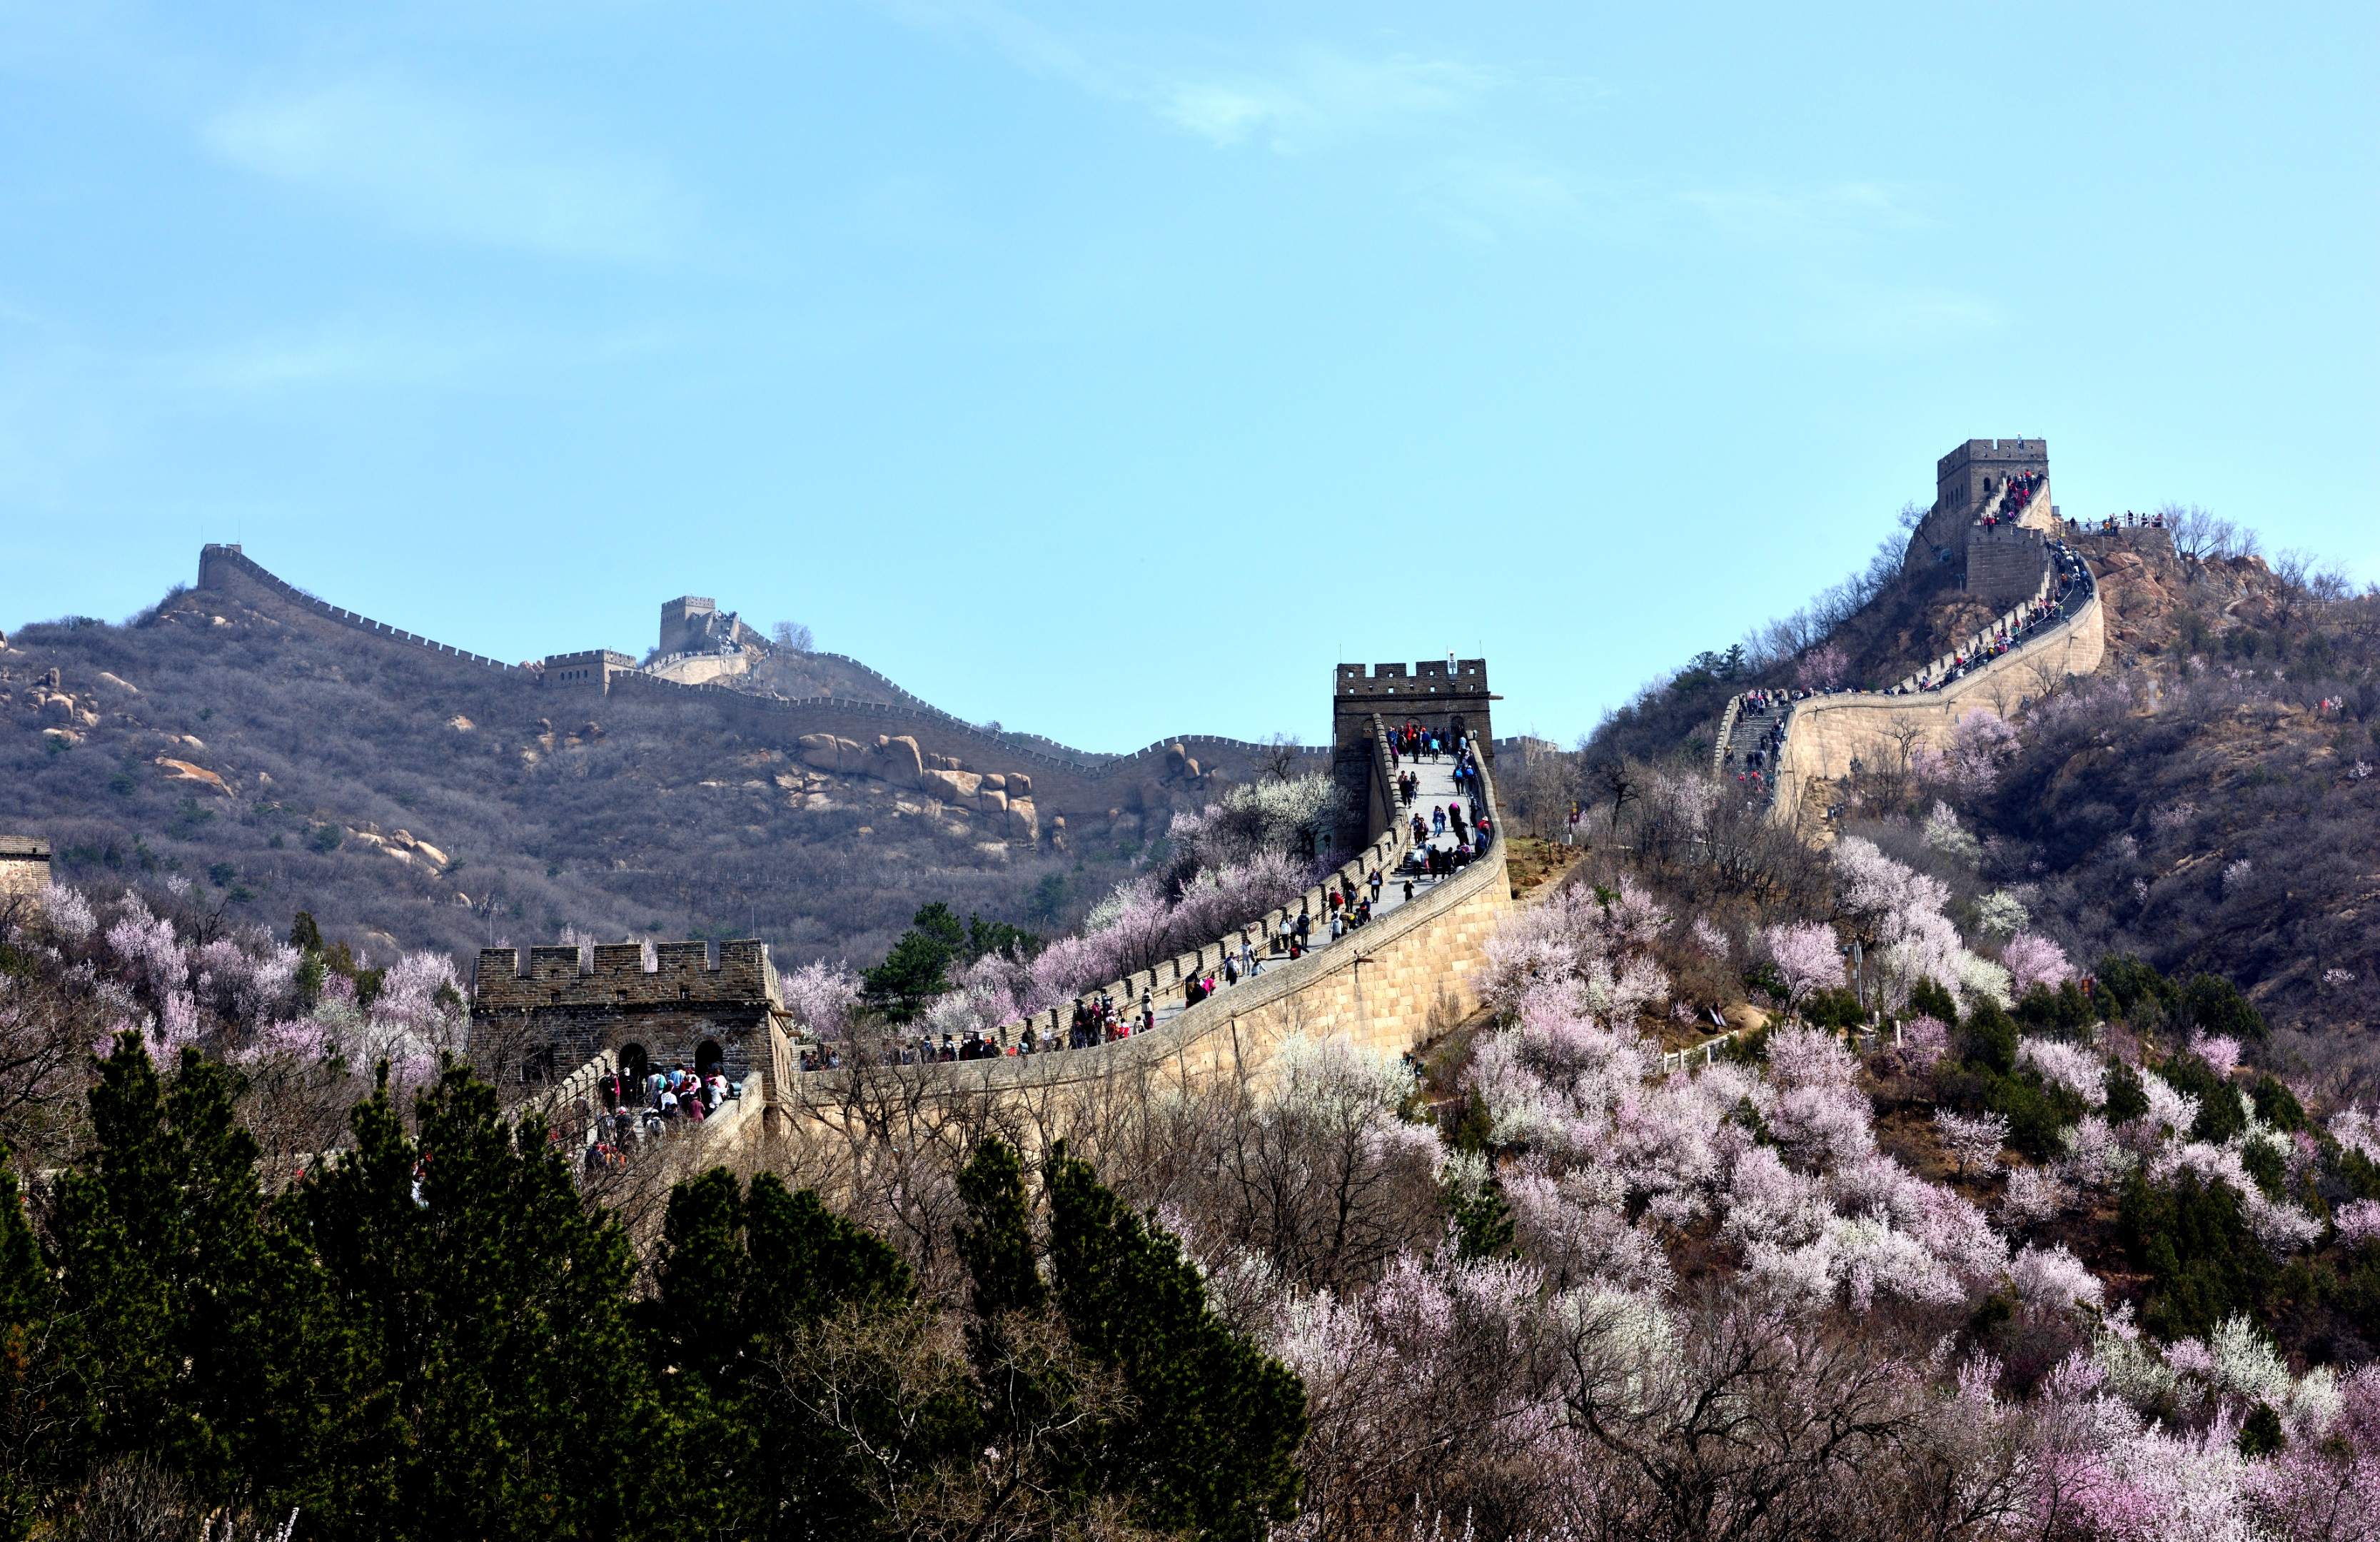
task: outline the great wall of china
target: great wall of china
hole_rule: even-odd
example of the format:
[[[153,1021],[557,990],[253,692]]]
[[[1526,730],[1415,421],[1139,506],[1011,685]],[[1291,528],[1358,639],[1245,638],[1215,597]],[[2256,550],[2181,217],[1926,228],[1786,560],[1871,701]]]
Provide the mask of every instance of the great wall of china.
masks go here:
[[[929,706],[856,662],[828,654],[900,698],[889,703],[832,698],[789,698],[759,695],[711,683],[686,685],[639,672],[627,656],[601,650],[549,656],[540,668],[525,668],[445,645],[330,604],[284,581],[232,545],[208,544],[200,553],[198,590],[264,604],[449,663],[471,684],[517,687],[524,712],[538,705],[541,693],[588,691],[599,697],[625,694],[700,703],[734,730],[763,742],[789,748],[806,735],[831,735],[870,746],[880,735],[913,737],[922,754],[965,761],[976,771],[1027,773],[1043,813],[1079,818],[1133,806],[1133,793],[1160,779],[1172,747],[1245,781],[1270,751],[1270,747],[1216,735],[1184,734],[1126,754],[1089,756],[1040,738],[1046,749],[1014,742],[1039,736],[995,734]],[[1306,773],[1331,770],[1334,750],[1324,745],[1295,749],[1296,770]]]
[[[1812,793],[1852,775],[1857,768],[1923,748],[1937,752],[1949,747],[1960,720],[1981,706],[2005,712],[2049,691],[2060,679],[2095,672],[2106,656],[2106,622],[2097,585],[2067,538],[2082,539],[2081,528],[2064,521],[2052,503],[2044,441],[1976,441],[1953,451],[1937,464],[1937,502],[1910,542],[1903,568],[1928,560],[1962,562],[1968,591],[2018,601],[1957,647],[1887,688],[1813,694],[1788,701],[1775,728],[1782,740],[1765,747],[1763,774],[1772,820],[1797,828],[1821,827],[1825,808]],[[1737,729],[1745,720],[1746,696],[1728,702],[1712,752],[1712,775],[1724,780]],[[2019,514],[2008,515],[2012,492],[2028,476],[2039,479]]]
[[[1390,1054],[1415,1048],[1477,1011],[1487,938],[1512,904],[1500,817],[1491,817],[1489,836],[1468,865],[1424,885],[1414,899],[1295,960],[1267,956],[1262,973],[1191,1004],[1187,983],[1220,967],[1238,931],[1087,991],[1136,1003],[1145,993],[1161,1012],[1158,1028],[1094,1048],[990,1058],[929,1067],[943,1092],[1037,1095],[1160,1073],[1195,1082],[1224,1075],[1259,1075],[1289,1036],[1343,1037],[1366,1049]],[[1184,755],[1254,770],[1272,747],[1216,735],[1184,735],[1126,755],[1090,757],[1045,740],[1024,746],[932,708],[856,662],[831,655],[897,699],[788,698],[658,677],[609,650],[549,656],[538,669],[503,663],[331,605],[280,579],[232,545],[208,545],[201,553],[199,589],[377,639],[453,666],[468,685],[515,687],[525,714],[564,692],[685,701],[757,740],[791,749],[806,735],[832,735],[868,745],[885,735],[914,738],[921,756],[963,759],[977,771],[1026,776],[1044,809],[1082,814],[1135,803],[1131,795]],[[1481,750],[1479,806],[1494,811],[1492,706],[1482,660],[1340,666],[1334,680],[1332,743],[1295,750],[1291,771],[1330,771],[1346,793],[1347,818],[1334,844],[1348,858],[1294,900],[1249,924],[1263,938],[1298,912],[1325,916],[1328,891],[1395,871],[1413,844],[1395,794],[1389,726],[1410,720],[1469,736]],[[626,948],[539,948],[482,953],[475,983],[490,1012],[532,1013],[591,992],[622,998],[646,989],[709,992],[712,975],[774,974],[759,943],[723,945],[755,953],[741,964],[700,944],[664,944],[629,971]],[[758,1148],[802,1123],[832,1119],[842,1072],[800,1072],[797,1052],[772,1014],[763,1040],[738,1046],[750,1096],[732,1100],[698,1137],[707,1160]],[[523,1106],[586,1113],[623,1044],[587,1040]],[[1029,1020],[1038,1041],[1064,1043],[1066,1007],[1050,1007]],[[1023,1039],[1026,1018],[994,1030],[1003,1047]]]
[[[1372,921],[1295,959],[1266,956],[1262,972],[1192,1002],[1189,983],[1219,970],[1246,935],[1267,940],[1296,915],[1324,916],[1330,889],[1353,893],[1372,873],[1395,873],[1412,847],[1408,815],[1392,792],[1397,767],[1384,717],[1364,712],[1358,720],[1369,781],[1381,795],[1364,798],[1370,842],[1299,896],[1231,934],[1079,993],[1130,1003],[1146,998],[1160,1012],[1158,1026],[1103,1045],[894,1068],[934,1101],[1029,1101],[1043,1109],[1121,1085],[1192,1088],[1228,1079],[1268,1080],[1282,1045],[1293,1037],[1343,1040],[1379,1056],[1417,1050],[1479,1011],[1488,941],[1512,903],[1500,816],[1473,860]],[[479,958],[474,1022],[552,1009],[602,1016],[613,1000],[639,994],[664,1005],[697,990],[744,997],[775,987],[764,943],[661,944],[640,962],[638,945],[484,950]],[[853,1117],[854,1083],[880,1072],[874,1066],[804,1071],[778,1005],[727,1063],[742,1072],[744,1091],[710,1122],[680,1135],[672,1160],[759,1163],[800,1133],[843,1129]],[[601,1107],[598,1084],[624,1061],[645,1065],[646,1047],[618,1041],[634,1028],[613,1017],[605,1042],[573,1071],[518,1104],[581,1130]],[[989,1037],[1006,1052],[1031,1038],[1042,1046],[1066,1044],[1070,1005],[1054,1005],[995,1027]],[[1476,805],[1495,809],[1492,773],[1482,765]],[[1342,722],[1354,715],[1368,695],[1341,696]],[[694,1000],[686,1013],[714,1010]]]
[[[1471,735],[1489,759],[1493,743],[1484,662],[1449,659],[1445,664],[1342,666],[1334,686],[1333,743],[1302,753],[1304,765],[1330,769],[1349,796],[1338,849],[1354,853],[1334,873],[1249,927],[1084,993],[1164,1008],[1158,1028],[1099,1046],[917,1066],[934,1098],[1035,1098],[1142,1078],[1193,1086],[1227,1075],[1260,1077],[1290,1037],[1341,1038],[1381,1054],[1415,1050],[1477,1011],[1488,939],[1512,905],[1500,809],[1476,858],[1405,904],[1297,960],[1269,958],[1264,972],[1192,1003],[1188,983],[1217,969],[1247,932],[1268,940],[1287,916],[1324,913],[1326,892],[1397,869],[1412,844],[1395,795],[1389,723],[1411,715]],[[2046,692],[2058,679],[2096,670],[2105,653],[2105,622],[2087,565],[2072,556],[2047,490],[2046,446],[2039,441],[1973,441],[1941,462],[1942,495],[1912,540],[1906,563],[1962,557],[1968,589],[2015,603],[1965,643],[1886,690],[1817,695],[1792,702],[1768,761],[1775,820],[1803,825],[1814,790],[1849,775],[1862,757],[1943,746],[1967,710]],[[868,739],[900,727],[929,755],[972,755],[982,769],[1025,773],[1048,807],[1088,809],[1132,784],[1175,744],[1254,759],[1263,746],[1193,735],[1095,763],[1062,747],[1026,748],[900,694],[894,703],[761,697],[713,684],[685,685],[639,671],[622,654],[553,655],[541,672],[510,668],[333,608],[285,585],[230,547],[208,547],[200,588],[247,587],[300,605],[310,614],[483,671],[556,678],[556,688],[689,696],[752,735],[792,743],[807,734]],[[743,1051],[747,1092],[697,1137],[706,1160],[759,1152],[806,1125],[832,1125],[847,1118],[849,1085],[863,1069],[804,1071],[777,1009]],[[595,979],[584,949],[492,950],[480,960],[481,989],[521,993],[523,1013]],[[608,1042],[532,1100],[586,1113],[622,1046]],[[992,1030],[998,1045],[1066,1043],[1066,1007],[1055,1005]],[[1712,768],[1720,776],[1742,700],[1729,702]],[[2017,516],[2006,513],[2020,473],[2032,500]],[[773,973],[759,943],[750,946],[773,999]],[[1482,804],[1494,811],[1492,772],[1482,764]]]

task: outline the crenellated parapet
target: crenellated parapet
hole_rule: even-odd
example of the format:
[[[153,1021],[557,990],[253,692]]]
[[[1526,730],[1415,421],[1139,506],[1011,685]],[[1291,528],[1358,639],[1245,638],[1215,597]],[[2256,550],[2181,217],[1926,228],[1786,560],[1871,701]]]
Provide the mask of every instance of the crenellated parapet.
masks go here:
[[[352,630],[468,665],[499,672],[520,673],[514,665],[443,644],[334,606],[281,579],[244,555],[238,544],[208,543],[201,549],[198,587],[202,591],[237,592],[244,586],[296,606],[310,615]]]
[[[473,1047],[504,1081],[534,1085],[605,1054],[618,1066],[723,1063],[735,1076],[768,1055],[767,1029],[785,1015],[780,983],[765,942],[749,940],[483,948],[477,959],[471,1016]]]

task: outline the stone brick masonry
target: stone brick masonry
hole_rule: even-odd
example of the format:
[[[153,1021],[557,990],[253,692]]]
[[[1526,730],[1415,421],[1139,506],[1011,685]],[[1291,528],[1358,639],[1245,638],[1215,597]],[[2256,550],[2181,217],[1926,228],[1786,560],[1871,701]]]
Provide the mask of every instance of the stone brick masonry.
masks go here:
[[[35,837],[0,835],[0,908],[5,908],[11,901],[34,902],[51,877],[51,850],[47,843]]]
[[[764,941],[745,941],[652,943],[650,968],[643,943],[532,947],[483,949],[479,956],[472,1014],[474,1050],[501,1045],[506,1080],[567,1075],[601,1051],[632,1062],[639,1052],[655,1068],[681,1062],[692,1068],[718,1059],[733,1080],[769,1058],[767,1028],[785,1014],[777,976]]]

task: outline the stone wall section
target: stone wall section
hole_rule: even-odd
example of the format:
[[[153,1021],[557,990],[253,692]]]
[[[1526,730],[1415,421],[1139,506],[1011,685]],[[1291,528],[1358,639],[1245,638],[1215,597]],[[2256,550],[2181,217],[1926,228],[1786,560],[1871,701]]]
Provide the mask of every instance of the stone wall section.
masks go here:
[[[453,648],[334,606],[278,578],[242,553],[240,545],[209,543],[201,549],[198,588],[202,590],[278,601],[321,621],[434,654],[476,668],[523,674],[516,666]]]
[[[2037,678],[2043,670],[2054,670],[2060,677],[2094,674],[2106,655],[2105,614],[2095,588],[2069,619],[1935,691],[1897,697],[1870,694],[1818,698],[1795,703],[1777,766],[1777,791],[1771,817],[1791,825],[1816,809],[1804,807],[1809,788],[1850,775],[1852,759],[1870,760],[1896,748],[1893,739],[1905,726],[1923,729],[1920,744],[1937,750],[1947,746],[1959,719],[1976,708],[2043,694]]]
[[[1088,756],[1039,738],[1046,750],[1014,743],[1021,735],[995,735],[925,704],[875,672],[840,655],[826,655],[864,672],[899,699],[892,704],[829,698],[795,699],[759,696],[713,683],[683,685],[639,671],[625,655],[597,650],[554,657],[558,661],[589,660],[600,676],[586,683],[602,692],[686,693],[752,740],[795,754],[804,735],[827,735],[871,747],[879,736],[909,736],[924,756],[941,756],[981,772],[1026,771],[1035,783],[1042,832],[1059,816],[1103,816],[1108,809],[1132,809],[1134,790],[1164,781],[1168,755],[1178,746],[1206,765],[1256,766],[1268,747],[1219,735],[1184,735],[1125,755]],[[531,687],[546,672],[543,666],[527,670],[427,639],[333,606],[280,579],[232,545],[210,544],[201,549],[199,589],[296,613],[313,621],[426,652],[470,669],[495,673]],[[1328,773],[1333,765],[1329,746],[1300,749],[1293,774]]]
[[[1968,537],[1965,590],[1985,600],[2005,605],[2037,595],[2048,563],[2044,532],[2025,526],[2005,524],[1975,528]]]
[[[1393,872],[1411,845],[1410,829],[1390,811],[1385,824],[1368,844],[1295,900],[1247,923],[1259,955],[1266,959],[1264,979],[1277,967],[1295,967],[1283,961],[1277,965],[1265,951],[1282,921],[1305,914],[1319,918],[1327,915],[1327,893],[1334,885],[1348,893],[1374,871]],[[1240,938],[1234,934],[1081,993],[1087,1001],[1104,992],[1122,1005],[1136,1002],[1145,991],[1155,1002],[1164,1006],[1185,995],[1187,981],[1221,969],[1226,953],[1236,951]],[[1028,1022],[1040,1040],[1064,1039],[1072,1009],[1070,1002],[1000,1026],[996,1033],[1002,1046],[1018,1042]],[[1385,732],[1376,722],[1377,748],[1385,780],[1388,747]],[[1405,910],[1402,908],[1372,925],[1384,929]],[[1500,834],[1492,849],[1501,863]],[[1393,930],[1382,929],[1378,936],[1394,936]]]
[[[1295,962],[1268,962],[1263,973],[1191,1007],[1156,1030],[1094,1049],[948,1063],[935,1069],[951,1093],[1062,1093],[1069,1086],[1099,1087],[1143,1075],[1192,1086],[1245,1074],[1264,1082],[1283,1042],[1295,1034],[1313,1038],[1342,1037],[1375,1053],[1391,1054],[1419,1048],[1481,1010],[1488,941],[1512,905],[1501,824],[1485,854],[1439,886],[1335,944]],[[780,1102],[791,1118],[835,1121],[837,1072],[795,1077]],[[1493,807],[1491,780],[1482,796]],[[1212,947],[1196,956],[1220,958]]]

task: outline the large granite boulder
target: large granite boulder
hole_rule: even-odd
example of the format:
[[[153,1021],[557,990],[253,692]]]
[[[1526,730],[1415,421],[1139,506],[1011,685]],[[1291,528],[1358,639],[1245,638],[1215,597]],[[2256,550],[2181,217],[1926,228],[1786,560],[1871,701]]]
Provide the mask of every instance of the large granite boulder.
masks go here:
[[[919,786],[924,765],[916,738],[906,735],[892,736],[879,735],[866,772],[900,786]]]

